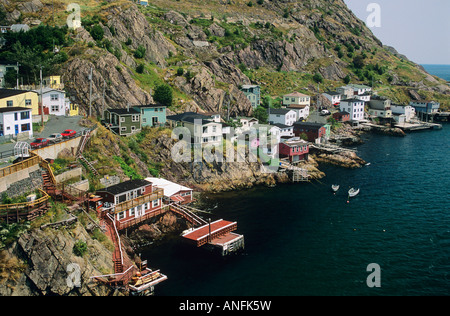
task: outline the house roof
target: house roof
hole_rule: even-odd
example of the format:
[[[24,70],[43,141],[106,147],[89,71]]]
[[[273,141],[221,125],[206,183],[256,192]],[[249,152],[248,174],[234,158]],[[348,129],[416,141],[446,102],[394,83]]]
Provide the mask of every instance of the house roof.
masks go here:
[[[31,108],[23,107],[6,107],[4,108],[0,108],[0,113],[16,112],[21,111],[29,111],[33,110]]]
[[[337,95],[341,95],[341,93],[333,91],[329,91],[322,93],[325,94],[333,96]]]
[[[166,105],[164,105],[157,103],[153,103],[155,104],[138,105],[131,106],[131,107],[136,108],[147,108],[162,107],[166,107]]]
[[[340,101],[342,102],[366,102],[362,100],[355,97],[351,97],[353,98],[350,98],[346,99]]]
[[[284,97],[310,97],[307,95],[302,93],[296,92],[295,92],[288,94],[284,95]]]
[[[13,96],[29,92],[37,93],[34,91],[28,90],[10,89],[6,89],[2,88],[1,90],[0,88],[0,98],[4,98]]]
[[[187,112],[183,113],[169,116],[167,116],[167,120],[178,121],[184,122],[195,123],[195,120],[201,120],[202,125],[214,123],[216,124],[220,124],[220,123],[212,121],[210,116],[205,115],[200,113],[192,112]]]
[[[130,109],[124,108],[120,108],[118,109],[107,109],[108,112],[114,113],[118,115],[133,115],[140,114],[140,111],[137,110],[133,108],[128,108]]]
[[[293,128],[293,126],[290,126],[279,123],[274,123],[276,124],[270,124],[277,127],[281,129]]]
[[[286,108],[282,108],[276,109],[270,108],[272,109],[268,109],[268,113],[270,110],[270,114],[283,115],[285,115],[291,111],[293,110],[291,110]]]
[[[112,194],[115,195],[133,190],[140,188],[144,186],[147,186],[153,184],[149,181],[145,180],[139,180],[129,180],[109,187],[98,191],[99,192],[107,192]]]
[[[285,145],[290,147],[297,146],[301,146],[310,144],[308,142],[304,140],[299,138],[300,137],[295,137],[283,141],[282,144],[286,144]]]
[[[317,129],[317,130],[323,127],[324,125],[324,124],[312,122],[302,122],[298,121],[294,123],[294,126],[303,127],[311,129]]]
[[[303,109],[309,105],[303,104],[291,104],[287,106],[287,109]]]
[[[170,181],[165,179],[160,178],[148,177],[150,178],[146,178],[146,180],[152,183],[155,187],[162,188],[164,192],[164,195],[170,197],[180,191],[192,191],[192,189]]]

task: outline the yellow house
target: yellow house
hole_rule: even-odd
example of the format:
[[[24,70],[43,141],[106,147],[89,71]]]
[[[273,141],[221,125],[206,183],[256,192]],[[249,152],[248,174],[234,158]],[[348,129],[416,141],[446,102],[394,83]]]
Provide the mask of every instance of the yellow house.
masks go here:
[[[43,86],[45,87],[49,87],[53,89],[61,89],[63,88],[61,82],[61,76],[48,76],[43,78]]]
[[[38,93],[33,91],[10,89],[0,89],[0,108],[13,107],[26,107],[32,109],[32,115],[39,115],[39,100]]]
[[[69,110],[68,115],[71,116],[78,116],[79,114],[79,108],[78,104],[70,103],[69,104]]]

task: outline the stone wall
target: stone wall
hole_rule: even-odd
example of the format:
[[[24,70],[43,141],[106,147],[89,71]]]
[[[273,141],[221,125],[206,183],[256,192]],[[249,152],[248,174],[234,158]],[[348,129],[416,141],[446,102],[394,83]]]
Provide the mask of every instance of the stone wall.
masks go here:
[[[2,192],[7,194],[8,197],[15,197],[23,195],[32,192],[38,188],[42,188],[43,184],[42,171],[38,168],[37,170],[30,172],[28,177],[12,183],[8,186],[7,190]]]

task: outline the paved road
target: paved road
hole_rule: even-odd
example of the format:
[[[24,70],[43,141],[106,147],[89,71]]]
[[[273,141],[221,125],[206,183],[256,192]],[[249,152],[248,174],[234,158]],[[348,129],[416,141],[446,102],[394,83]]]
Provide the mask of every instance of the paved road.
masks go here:
[[[41,133],[34,133],[34,138],[26,141],[30,143],[36,138],[41,138],[41,137],[45,138],[54,133],[60,133],[67,129],[71,129],[78,132],[86,128],[79,125],[78,123],[83,116],[66,117],[60,116],[50,116],[50,117],[43,130]],[[5,152],[9,151],[14,150],[15,143],[6,143],[0,145],[0,152]],[[10,158],[4,158],[0,161],[8,161]]]

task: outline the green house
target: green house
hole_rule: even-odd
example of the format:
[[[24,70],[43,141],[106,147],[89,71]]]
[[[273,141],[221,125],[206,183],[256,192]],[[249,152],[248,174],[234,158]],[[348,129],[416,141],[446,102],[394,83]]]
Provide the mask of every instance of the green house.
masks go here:
[[[141,116],[140,111],[133,108],[127,108],[123,109],[109,109],[105,110],[104,115],[104,119],[105,125],[111,129],[112,131],[121,136],[128,136],[141,131]]]
[[[141,114],[141,122],[142,126],[157,127],[166,125],[166,106],[159,104],[148,104],[150,105],[145,105],[133,106],[133,108]]]

